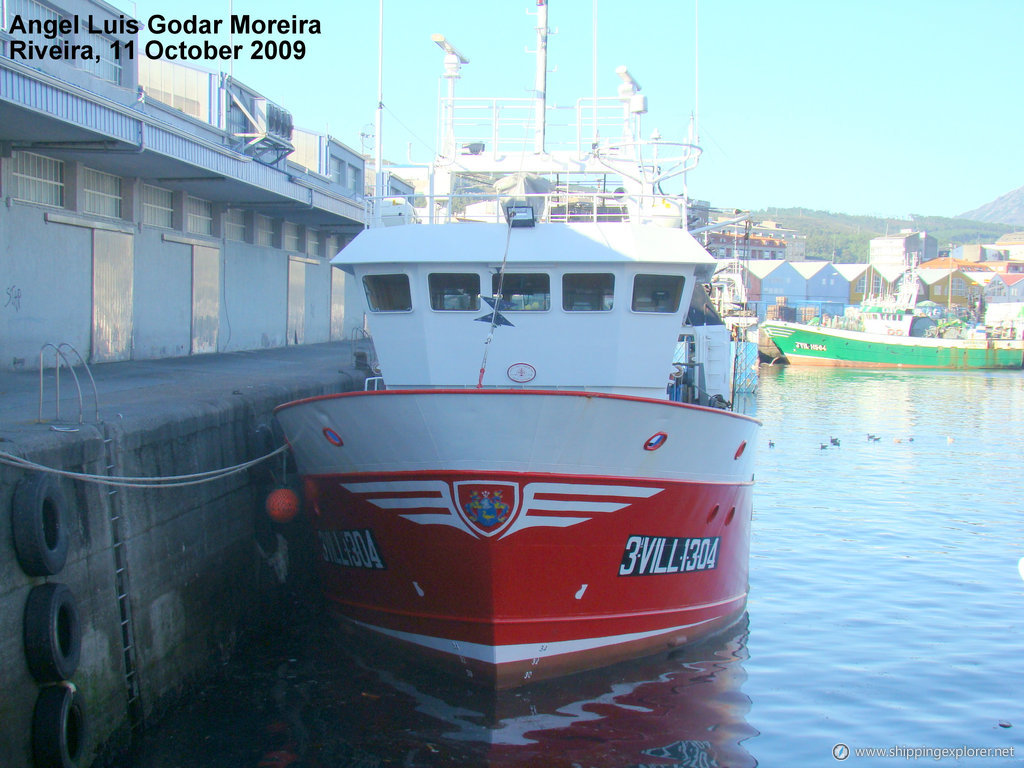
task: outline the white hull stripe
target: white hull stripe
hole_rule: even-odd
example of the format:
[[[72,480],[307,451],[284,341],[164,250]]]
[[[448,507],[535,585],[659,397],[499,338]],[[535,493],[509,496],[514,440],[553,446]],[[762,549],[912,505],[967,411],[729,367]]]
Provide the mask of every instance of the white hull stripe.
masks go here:
[[[494,646],[442,638],[390,629],[353,620],[357,625],[400,640],[452,656],[469,658],[487,664],[498,665],[529,660],[536,658],[581,652],[694,628],[715,620],[715,618],[649,631],[601,637],[543,643],[533,643],[499,646]]]
[[[466,657],[488,664],[495,665],[530,660],[538,657],[580,652],[651,637],[661,634],[688,629],[713,620],[712,619],[657,630],[612,636],[566,641],[496,646],[446,639],[389,629],[360,622],[354,622],[361,626],[394,638],[450,655]],[[546,646],[545,651],[539,651],[542,645]]]

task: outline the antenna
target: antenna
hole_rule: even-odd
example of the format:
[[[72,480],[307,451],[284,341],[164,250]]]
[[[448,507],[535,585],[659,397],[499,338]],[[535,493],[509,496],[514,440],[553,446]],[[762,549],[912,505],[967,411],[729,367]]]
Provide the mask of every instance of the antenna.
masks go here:
[[[537,64],[535,88],[535,131],[534,152],[538,154],[544,153],[545,149],[546,119],[546,85],[547,63],[548,17],[547,0],[537,0]]]
[[[455,157],[454,118],[455,81],[460,78],[460,71],[463,64],[469,63],[469,59],[461,53],[441,34],[433,34],[432,39],[445,53],[443,77],[448,80],[448,93],[442,118],[443,122],[442,127],[444,142],[442,154],[449,157]]]
[[[693,143],[699,144],[699,0],[694,0],[695,16],[694,38],[695,54],[694,74],[695,80],[694,111],[694,136]]]

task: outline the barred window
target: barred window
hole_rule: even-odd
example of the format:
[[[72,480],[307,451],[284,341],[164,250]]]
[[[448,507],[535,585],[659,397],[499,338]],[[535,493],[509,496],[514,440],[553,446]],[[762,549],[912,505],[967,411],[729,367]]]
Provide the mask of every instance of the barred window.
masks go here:
[[[143,185],[143,194],[142,203],[144,224],[165,228],[173,228],[173,194],[170,190],[146,184],[148,185]]]
[[[298,225],[291,222],[284,221],[283,226],[283,249],[291,251],[303,251],[306,249],[300,248],[299,229]]]
[[[233,208],[227,211],[224,220],[224,233],[226,238],[230,240],[241,241],[245,241],[245,212],[243,209]]]
[[[187,231],[193,233],[210,235],[213,231],[212,223],[213,219],[212,206],[212,202],[202,199],[188,196],[186,201],[187,221]]]
[[[320,257],[320,234],[318,231],[307,229],[306,232],[306,254],[311,257]]]
[[[84,167],[82,174],[82,208],[83,212],[114,218],[120,218],[122,209],[122,181],[120,177]]]
[[[78,60],[78,66],[82,69],[91,73],[109,82],[120,85],[122,74],[122,64],[113,54],[113,39],[97,34],[83,31],[79,37],[78,42],[91,45],[100,58],[83,58]]]
[[[269,247],[273,247],[273,223],[271,218],[257,214],[255,216],[256,244],[262,246]]]
[[[29,152],[12,152],[12,197],[16,199],[58,207],[64,207],[64,165],[62,161]]]
[[[61,17],[59,13],[40,3],[35,0],[6,0],[7,16],[3,28],[9,30],[12,19],[18,15],[27,27],[30,20],[41,21],[44,29],[58,30]],[[30,35],[28,39],[41,45],[57,45],[62,47],[68,39],[61,33],[56,31],[56,36],[52,39]]]

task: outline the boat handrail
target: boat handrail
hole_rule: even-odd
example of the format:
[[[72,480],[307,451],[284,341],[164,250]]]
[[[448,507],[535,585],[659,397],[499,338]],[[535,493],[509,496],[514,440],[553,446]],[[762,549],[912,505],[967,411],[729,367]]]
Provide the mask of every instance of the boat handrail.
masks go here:
[[[506,209],[510,206],[521,207],[528,206],[533,209],[534,222],[553,223],[615,222],[656,223],[681,229],[687,220],[688,200],[685,196],[666,193],[644,194],[627,193],[618,188],[604,191],[587,191],[579,189],[560,189],[550,192],[471,192],[461,191],[448,194],[416,195],[400,198],[393,195],[382,198],[370,198],[373,205],[382,204],[384,221],[388,223],[388,205],[399,206],[404,202],[409,206],[402,215],[401,223],[416,221],[420,223],[449,223],[457,221],[503,222],[507,220]]]

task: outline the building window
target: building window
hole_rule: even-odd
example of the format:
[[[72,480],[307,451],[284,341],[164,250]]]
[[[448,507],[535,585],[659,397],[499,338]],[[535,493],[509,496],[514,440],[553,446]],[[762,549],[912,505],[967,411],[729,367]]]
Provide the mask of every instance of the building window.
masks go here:
[[[35,0],[7,0],[5,4],[7,11],[7,17],[4,21],[3,28],[9,30],[14,17],[19,16],[27,29],[29,21],[42,21],[44,30],[48,25],[52,28],[59,29],[60,14]],[[57,45],[62,48],[67,41],[66,37],[59,31],[53,39],[47,39],[33,35],[27,37],[31,42],[46,46]]]
[[[12,198],[20,200],[58,207],[64,207],[64,165],[62,161],[29,152],[12,152]]]
[[[146,184],[148,185],[143,185],[142,205],[143,213],[143,224],[160,227],[169,229],[173,227],[173,194],[170,190]]]
[[[342,187],[346,187],[346,171],[347,165],[342,158],[332,156],[329,158],[330,166],[330,176],[333,181]]]
[[[338,251],[338,236],[334,235],[326,235],[324,238],[324,256],[329,259],[336,255]]]
[[[565,311],[610,311],[613,307],[614,281],[614,274],[597,274],[582,273],[563,275],[562,284],[562,306]]]
[[[224,221],[224,234],[227,239],[237,241],[245,241],[245,211],[237,208],[227,209]]]
[[[297,224],[286,221],[283,222],[282,237],[282,245],[283,249],[291,251],[304,251],[305,249],[300,247],[299,228]]]
[[[213,223],[212,202],[203,199],[187,196],[186,201],[187,223],[186,228],[188,232],[198,234],[213,235]]]
[[[155,99],[183,112],[192,117],[209,122],[209,99],[207,95],[211,75],[205,71],[195,70],[166,61],[151,59],[143,55],[139,60],[138,69],[139,85],[143,87],[147,97]]]
[[[431,273],[428,277],[428,283],[430,299],[430,305],[433,310],[476,311],[480,309],[480,278],[478,274],[472,273]]]
[[[305,251],[307,256],[314,257],[320,257],[320,233],[314,230],[306,229],[306,247]]]
[[[268,217],[257,214],[255,216],[255,239],[257,245],[267,247],[273,247],[273,221]]]
[[[83,167],[82,178],[82,208],[83,212],[114,218],[120,218],[122,207],[122,181],[120,177]]]
[[[113,39],[97,34],[84,32],[79,36],[78,43],[91,45],[94,51],[98,55],[99,59],[84,58],[79,60],[79,67],[107,81],[117,85],[121,85],[122,64],[113,54]],[[119,47],[124,47],[122,42]]]
[[[953,278],[952,283],[952,295],[962,297],[967,295],[966,287],[966,281],[961,278]]]

